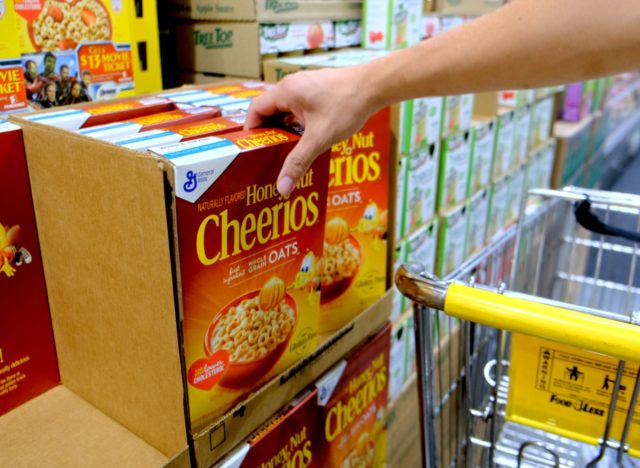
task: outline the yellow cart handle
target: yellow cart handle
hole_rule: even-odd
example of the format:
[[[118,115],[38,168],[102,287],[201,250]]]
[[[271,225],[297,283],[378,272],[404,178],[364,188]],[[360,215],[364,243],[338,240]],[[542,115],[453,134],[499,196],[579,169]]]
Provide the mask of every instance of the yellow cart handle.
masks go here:
[[[615,357],[622,360],[636,362],[640,359],[640,327],[630,324],[558,307],[544,304],[454,283],[449,283],[432,278],[427,278],[412,272],[403,265],[396,272],[396,284],[404,295],[424,306],[441,310],[450,316],[496,328],[546,339]]]

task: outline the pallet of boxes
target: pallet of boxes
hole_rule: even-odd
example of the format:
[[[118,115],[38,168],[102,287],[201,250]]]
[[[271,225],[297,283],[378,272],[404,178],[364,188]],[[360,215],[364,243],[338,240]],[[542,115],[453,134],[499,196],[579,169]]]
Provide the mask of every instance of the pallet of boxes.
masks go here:
[[[292,1],[250,0],[172,0],[172,14],[176,17],[175,33],[178,46],[177,62],[183,82],[193,83],[209,81],[222,77],[232,76],[259,79],[262,75],[262,61],[271,58],[306,55],[338,48],[357,46],[361,43],[362,0],[298,0]]]
[[[130,96],[162,89],[156,7],[154,0],[107,2],[89,0],[78,2],[55,0],[38,0],[32,1],[8,0],[3,2],[0,22],[3,44],[0,48],[0,115],[37,109],[45,109],[84,102]]]

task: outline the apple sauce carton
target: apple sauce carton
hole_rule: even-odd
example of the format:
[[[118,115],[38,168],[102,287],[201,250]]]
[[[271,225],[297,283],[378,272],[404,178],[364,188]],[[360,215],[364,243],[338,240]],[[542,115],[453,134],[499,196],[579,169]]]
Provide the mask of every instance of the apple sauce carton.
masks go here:
[[[511,174],[509,178],[509,184],[508,201],[506,211],[506,223],[511,224],[517,220],[524,194],[525,184],[525,172],[524,167],[520,167]]]
[[[149,97],[147,98],[119,100],[114,102],[106,102],[87,104],[79,107],[49,112],[35,113],[24,116],[27,120],[69,130],[73,130],[128,120],[140,117],[175,110],[179,107],[169,99],[158,97]]]
[[[469,200],[468,204],[469,220],[468,227],[469,231],[467,236],[466,249],[466,257],[468,258],[477,253],[486,244],[486,237],[490,202],[489,191],[486,189],[477,193]]]
[[[493,183],[490,188],[490,199],[489,216],[487,226],[487,241],[489,241],[507,224],[506,220],[507,216],[506,212],[507,210],[510,181],[509,176],[506,176],[501,179]]]
[[[441,134],[442,138],[446,138],[455,134],[468,130],[471,126],[474,108],[474,101],[475,99],[473,94],[466,94],[457,96],[448,96],[444,97],[443,110],[443,119],[441,127]]]
[[[332,146],[331,153],[329,187],[327,202],[327,218],[325,231],[321,290],[320,333],[326,333],[342,327],[383,295],[386,289],[388,212],[391,156],[390,151],[390,111],[386,107],[370,118],[362,129],[347,139]]]
[[[220,468],[288,467],[319,467],[317,461],[319,448],[318,443],[319,422],[317,389],[313,389],[298,397],[250,437],[248,441],[236,449],[217,465]]]
[[[361,45],[362,41],[362,20],[342,20],[334,22],[335,41],[334,46],[335,48],[354,47]]]
[[[396,177],[397,181],[396,190],[395,232],[395,237],[396,243],[405,236],[405,219],[406,201],[407,195],[406,191],[407,173],[408,162],[407,157],[399,157],[397,161]]]
[[[491,173],[494,155],[496,129],[497,125],[495,119],[487,119],[485,120],[478,120],[473,123],[471,130],[471,165],[469,186],[469,194],[475,194],[489,186],[491,179]]]
[[[386,465],[386,438],[385,425],[388,408],[389,384],[389,361],[391,334],[391,326],[389,323],[376,335],[335,366],[315,384],[318,389],[318,403],[320,414],[321,441],[318,462],[321,467],[362,466],[382,467]]]
[[[465,259],[466,247],[466,241],[468,225],[468,210],[466,205],[461,205],[441,214],[439,222],[439,233],[436,275],[442,278],[451,273],[463,263]]]
[[[421,31],[422,15],[422,0],[364,0],[363,27],[363,39],[362,43],[365,49],[378,50],[395,50],[405,48],[418,43],[422,37]]]
[[[0,295],[2,302],[0,309],[0,416],[57,385],[60,381],[40,249],[21,130],[18,126],[0,120],[0,232]]]
[[[191,427],[200,427],[220,415],[267,380],[308,355],[317,344],[320,303],[320,281],[328,181],[329,156],[326,152],[316,160],[289,196],[283,198],[276,189],[277,176],[285,158],[300,139],[299,135],[282,130],[265,128],[194,140],[150,149],[152,153],[166,159],[172,164],[176,189],[176,226],[182,299],[184,355]]]
[[[389,401],[391,402],[398,397],[402,389],[406,379],[406,358],[407,346],[405,322],[401,321],[394,324],[391,333],[390,353],[389,364]]]
[[[128,136],[152,130],[157,130],[175,124],[195,122],[219,116],[220,112],[218,109],[207,107],[196,107],[190,108],[180,108],[165,112],[138,117],[130,120],[95,126],[78,130],[78,133],[85,136],[107,141],[124,136]]]
[[[536,89],[521,89],[519,90],[504,90],[499,92],[497,104],[502,107],[507,107],[518,108],[534,102],[536,98]]]
[[[406,101],[401,104],[399,129],[400,128],[400,138],[399,151],[406,155],[439,141],[442,121],[443,103],[443,97],[432,97],[430,98],[419,98]]]
[[[554,119],[553,113],[554,107],[554,99],[552,95],[537,102],[533,105],[532,126],[530,136],[529,147],[534,148],[542,144],[548,140],[551,134],[551,130]]]
[[[516,167],[526,162],[529,150],[529,135],[532,125],[532,106],[528,104],[515,110],[514,121],[514,137],[512,167]]]
[[[157,146],[161,146],[182,141],[186,141],[240,131],[243,129],[246,118],[246,114],[242,113],[226,117],[221,117],[172,126],[161,129],[145,131],[139,134],[127,135],[109,140],[110,142],[120,146],[134,150],[144,151]]]
[[[406,240],[405,255],[406,262],[416,262],[420,264],[424,267],[424,273],[431,274],[435,273],[438,236],[438,220],[434,219],[430,224],[425,226]]]
[[[437,209],[439,214],[463,202],[468,195],[471,152],[471,141],[470,132],[467,131],[450,137],[444,140],[440,160],[440,170],[438,194]]]
[[[394,323],[398,320],[406,308],[407,300],[397,287],[394,280],[393,285],[393,298],[392,309],[390,317],[390,321]],[[394,250],[394,274],[398,269],[406,260],[406,243],[403,241],[398,243]]]
[[[407,164],[405,187],[404,221],[404,235],[410,235],[428,222],[434,217],[436,210],[436,198],[438,187],[440,146],[437,142],[428,147],[404,158]]]
[[[508,109],[501,109],[498,114],[497,119],[497,124],[494,162],[492,172],[492,180],[498,180],[511,171],[514,151],[515,129],[515,111]]]

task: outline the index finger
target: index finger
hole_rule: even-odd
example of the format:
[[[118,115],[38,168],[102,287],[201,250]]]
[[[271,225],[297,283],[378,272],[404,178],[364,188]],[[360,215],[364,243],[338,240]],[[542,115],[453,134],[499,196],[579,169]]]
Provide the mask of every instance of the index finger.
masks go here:
[[[278,89],[277,87],[255,98],[251,103],[245,123],[245,129],[250,129],[258,127],[263,123],[265,117],[267,117],[284,112],[290,112],[290,109],[286,102],[279,95]]]

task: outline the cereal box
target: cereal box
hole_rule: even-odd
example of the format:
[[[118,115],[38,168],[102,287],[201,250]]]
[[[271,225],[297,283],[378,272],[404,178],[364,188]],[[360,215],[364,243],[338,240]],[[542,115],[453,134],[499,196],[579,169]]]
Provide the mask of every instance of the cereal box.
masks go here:
[[[235,450],[217,466],[221,468],[287,467],[317,467],[319,422],[318,420],[317,389],[306,392],[295,400],[270,421],[261,428],[245,443]]]
[[[499,179],[508,173],[512,166],[514,148],[515,118],[515,112],[512,110],[502,109],[498,115],[497,120],[497,126],[495,146],[495,153],[492,174],[493,180]]]
[[[469,217],[469,229],[466,246],[467,252],[466,256],[469,257],[475,254],[485,245],[489,208],[489,191],[485,189],[479,192],[470,199],[468,203]]]
[[[94,138],[104,140],[109,140],[123,136],[136,134],[142,132],[164,128],[170,125],[185,123],[196,122],[215,117],[219,115],[219,110],[214,108],[204,107],[196,107],[192,108],[176,109],[170,111],[139,117],[126,121],[94,126],[89,128],[79,130],[78,133]]]
[[[437,238],[438,234],[438,221],[434,220],[433,222],[418,231],[406,240],[406,261],[419,263],[424,269],[424,273],[431,274],[435,272]]]
[[[242,130],[246,115],[243,113],[228,117],[222,117],[167,127],[163,129],[145,131],[139,134],[127,135],[117,138],[109,139],[110,142],[133,150],[145,151],[153,147],[165,145],[182,141],[186,141],[234,132]]]
[[[89,104],[76,108],[43,113],[35,113],[23,117],[28,120],[70,130],[75,130],[92,126],[106,124],[173,110],[177,108],[173,102],[165,98],[149,97],[151,98],[123,100],[110,103],[101,103]]]
[[[363,29],[363,45],[365,49],[380,50],[394,50],[404,48],[415,44],[421,41],[422,0],[364,0]]]
[[[512,167],[519,166],[527,160],[529,146],[529,134],[532,124],[532,106],[528,104],[515,110],[514,121],[514,143],[512,163]]]
[[[176,190],[176,209],[182,300],[185,367],[192,428],[199,427],[228,410],[233,404],[269,378],[307,355],[317,344],[320,291],[321,263],[328,181],[328,153],[319,157],[288,197],[280,196],[276,188],[277,176],[286,156],[300,139],[298,135],[275,129],[260,129],[227,134],[222,138],[212,137],[153,148],[152,152],[167,159],[173,168]]]
[[[374,337],[337,365],[318,381],[318,404],[320,408],[320,423],[322,440],[318,467],[360,466],[381,467],[386,465],[386,434],[384,430],[388,401],[390,334],[391,326],[387,325]]]
[[[20,59],[20,50],[17,39],[15,12],[13,8],[13,0],[6,0],[2,4],[2,8],[0,16],[0,36],[3,39],[0,45],[0,114],[23,110],[27,108],[27,98],[22,66]]]
[[[443,278],[454,271],[457,267],[461,266],[465,259],[465,247],[468,223],[468,211],[466,205],[461,205],[442,214],[440,219],[439,242],[436,275]]]
[[[0,296],[2,300],[0,308],[0,416],[59,383],[59,378],[44,275],[21,131],[19,127],[0,120]]]
[[[390,110],[386,108],[371,117],[362,129],[345,141],[333,145],[331,152],[329,191],[327,202],[327,222],[324,243],[320,327],[321,333],[332,331],[344,325],[384,294],[386,281],[387,241],[390,153]]]
[[[442,150],[440,162],[440,172],[437,207],[439,213],[446,210],[464,201],[468,194],[469,171],[471,150],[471,143],[470,132],[465,132],[450,137],[444,140]]]
[[[431,220],[435,213],[439,171],[438,170],[440,155],[439,144],[436,143],[405,158],[408,164],[408,168],[406,176],[406,197],[404,213],[404,234],[409,235]]]
[[[481,190],[489,185],[491,178],[491,171],[493,162],[495,137],[496,131],[496,124],[495,120],[485,120],[483,121],[476,121],[473,125],[471,131],[471,160],[470,185],[469,193],[474,194]]]
[[[467,130],[471,127],[474,105],[474,94],[466,94],[458,96],[448,96],[444,98],[443,109],[443,121],[441,127],[441,136],[444,138]]]

